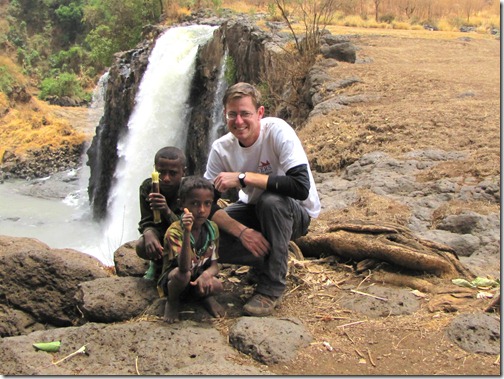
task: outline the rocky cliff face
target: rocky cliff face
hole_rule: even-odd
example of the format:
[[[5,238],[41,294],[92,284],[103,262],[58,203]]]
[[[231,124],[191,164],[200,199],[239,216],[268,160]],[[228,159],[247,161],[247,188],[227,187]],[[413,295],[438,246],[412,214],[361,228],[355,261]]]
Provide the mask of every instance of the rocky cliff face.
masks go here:
[[[87,152],[89,165],[91,169],[88,190],[89,197],[92,204],[93,216],[97,219],[105,218],[108,194],[112,185],[112,178],[118,161],[117,148],[117,143],[127,130],[128,120],[134,108],[136,94],[143,75],[147,67],[149,56],[155,44],[155,40],[164,29],[153,27],[144,31],[144,40],[137,48],[117,55],[115,64],[110,68],[107,86],[104,114],[96,128],[95,135]]]

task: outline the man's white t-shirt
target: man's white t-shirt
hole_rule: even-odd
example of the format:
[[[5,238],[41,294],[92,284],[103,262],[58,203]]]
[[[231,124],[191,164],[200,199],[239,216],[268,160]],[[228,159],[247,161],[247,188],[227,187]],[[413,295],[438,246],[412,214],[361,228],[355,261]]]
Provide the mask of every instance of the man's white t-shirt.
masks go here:
[[[238,139],[230,132],[213,142],[204,177],[212,182],[220,172],[254,172],[269,175],[284,175],[289,169],[302,164],[307,164],[310,183],[310,189],[308,198],[300,203],[312,218],[318,217],[320,210],[320,201],[307,157],[300,140],[291,126],[282,119],[274,117],[261,118],[261,131],[258,139],[251,147],[244,147],[240,146]],[[248,186],[239,190],[239,199],[243,202],[249,204],[255,204],[264,190]]]

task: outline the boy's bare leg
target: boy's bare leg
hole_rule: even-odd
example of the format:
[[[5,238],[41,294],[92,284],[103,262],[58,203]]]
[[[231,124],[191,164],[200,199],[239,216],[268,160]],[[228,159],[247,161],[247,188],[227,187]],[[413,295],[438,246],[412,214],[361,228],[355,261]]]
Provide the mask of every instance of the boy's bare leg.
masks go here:
[[[181,273],[177,267],[169,274],[168,289],[168,294],[166,303],[165,308],[163,320],[168,323],[173,323],[179,321],[179,308],[180,302],[179,297],[182,292],[188,284],[190,279],[190,272],[185,273]]]
[[[168,296],[165,306],[164,315],[163,320],[168,323],[172,323],[180,321],[179,316],[179,299],[170,299],[170,296]]]
[[[213,295],[209,295],[211,296],[203,297],[202,302],[204,306],[211,315],[216,318],[222,317],[225,315],[225,311],[223,307],[219,304]]]

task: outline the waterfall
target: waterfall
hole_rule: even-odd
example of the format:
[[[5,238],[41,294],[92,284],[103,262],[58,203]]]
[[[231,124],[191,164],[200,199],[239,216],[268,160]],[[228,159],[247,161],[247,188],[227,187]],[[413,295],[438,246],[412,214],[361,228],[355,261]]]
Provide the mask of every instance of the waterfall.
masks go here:
[[[226,125],[223,119],[223,108],[222,100],[225,92],[228,86],[225,76],[227,57],[228,59],[228,51],[226,50],[222,60],[219,72],[218,81],[217,87],[213,104],[211,123],[210,128],[208,142],[209,140],[209,150],[213,141],[214,141],[226,132]]]
[[[113,263],[113,252],[123,243],[137,239],[139,235],[137,228],[140,217],[138,193],[139,187],[143,180],[151,175],[153,168],[155,154],[162,146],[173,145],[185,150],[189,112],[187,104],[191,83],[195,70],[195,60],[199,45],[209,41],[216,27],[201,25],[186,26],[169,29],[158,38],[149,59],[148,65],[139,87],[134,108],[128,123],[128,134],[118,142],[117,150],[119,159],[114,176],[113,186],[109,196],[107,217],[104,223],[104,230],[100,247],[101,255],[108,258],[108,263]]]

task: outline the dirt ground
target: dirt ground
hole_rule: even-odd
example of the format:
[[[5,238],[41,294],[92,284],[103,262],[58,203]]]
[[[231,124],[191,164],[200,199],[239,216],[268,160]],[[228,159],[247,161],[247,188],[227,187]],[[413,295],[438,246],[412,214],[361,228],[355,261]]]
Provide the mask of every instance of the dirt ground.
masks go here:
[[[354,43],[359,47],[357,64],[341,63],[332,71],[336,78],[359,77],[362,82],[341,91],[346,95],[359,94],[379,95],[377,101],[353,104],[326,117],[315,118],[299,132],[311,159],[329,171],[335,171],[351,163],[367,152],[381,150],[398,157],[412,150],[431,148],[453,151],[469,151],[471,156],[464,162],[441,165],[429,172],[430,178],[474,176],[479,179],[500,175],[500,41],[493,37],[462,33],[350,30],[333,30],[334,34],[350,34]],[[468,353],[448,339],[445,329],[458,312],[429,311],[427,304],[429,297],[422,299],[420,309],[412,315],[372,318],[344,308],[341,303],[352,286],[365,292],[371,283],[366,275],[356,275],[350,266],[340,264],[335,266],[311,264],[307,268],[289,277],[289,288],[281,306],[275,313],[276,317],[299,317],[314,336],[314,342],[291,363],[268,367],[271,372],[283,375],[500,375],[500,356]],[[458,309],[473,312],[484,309],[488,303],[480,299],[461,303]],[[491,211],[499,211],[499,204],[465,204],[466,208],[486,206]],[[335,215],[322,214],[320,220],[329,219]],[[225,319],[220,327],[227,327]]]

